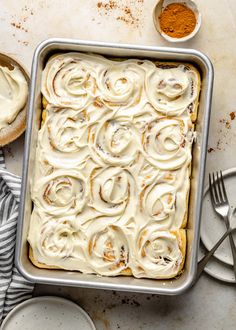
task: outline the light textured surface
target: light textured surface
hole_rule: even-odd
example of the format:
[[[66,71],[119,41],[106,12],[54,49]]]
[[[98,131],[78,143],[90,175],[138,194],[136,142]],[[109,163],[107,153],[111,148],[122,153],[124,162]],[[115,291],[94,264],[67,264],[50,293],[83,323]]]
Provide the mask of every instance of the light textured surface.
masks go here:
[[[1,0],[0,25],[2,35],[1,50],[17,58],[30,70],[31,61],[35,46],[41,41],[49,37],[66,37],[146,45],[171,46],[156,33],[152,20],[152,9],[156,1],[152,0],[118,0],[113,2],[120,4],[126,4],[133,14],[133,19],[122,9],[107,9],[97,7],[98,1],[79,0],[63,1],[26,1]],[[45,286],[38,286],[35,294],[59,294],[75,299],[82,307],[86,309],[94,320],[98,329],[122,329],[126,330],[139,329],[235,329],[236,319],[235,307],[236,301],[236,291],[234,286],[221,283],[203,275],[195,287],[188,293],[180,297],[166,297],[117,293],[116,295],[111,292],[70,288],[60,288]],[[232,0],[196,0],[203,15],[202,27],[198,35],[192,40],[176,46],[194,48],[202,51],[208,55],[212,61],[215,69],[215,81],[210,131],[209,150],[207,162],[207,174],[210,170],[223,169],[235,166],[236,158],[234,150],[236,146],[236,120],[231,120],[230,113],[236,111],[236,97],[235,90],[236,68],[235,62],[236,54],[236,2]],[[21,137],[18,141],[5,148],[8,169],[20,174],[22,165],[21,158],[23,151],[23,141]]]

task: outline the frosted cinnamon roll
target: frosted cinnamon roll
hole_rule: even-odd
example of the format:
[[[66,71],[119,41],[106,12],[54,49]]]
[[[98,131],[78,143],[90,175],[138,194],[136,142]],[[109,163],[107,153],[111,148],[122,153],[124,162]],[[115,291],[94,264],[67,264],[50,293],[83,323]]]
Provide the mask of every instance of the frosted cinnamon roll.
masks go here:
[[[56,216],[67,214],[77,214],[81,212],[85,204],[87,195],[86,188],[86,181],[82,174],[75,170],[71,170],[67,171],[63,170],[57,170],[48,176],[40,178],[36,181],[32,191],[32,198],[35,204],[38,208],[46,213],[51,215]]]
[[[181,166],[188,165],[191,161],[191,147],[192,141],[191,136],[192,124],[183,120],[179,118],[162,118],[153,121],[147,125],[144,133],[143,134],[143,143],[144,155],[150,163],[159,168],[165,170],[174,170],[180,168]]]
[[[176,201],[175,188],[172,186],[167,184],[161,183],[163,184],[154,184],[147,187],[144,190],[141,194],[141,210],[147,213],[149,219],[152,219],[156,221],[160,229],[169,229],[172,225],[173,218],[175,210],[175,199]]]
[[[103,71],[99,73],[97,81],[99,90],[101,94],[101,97],[104,103],[106,103],[108,107],[116,108],[117,107],[121,110],[128,107],[129,114],[131,109],[138,105],[140,110],[140,103],[143,86],[145,71],[136,63],[132,60],[127,60],[120,62],[109,62],[107,66]]]
[[[171,116],[175,116],[180,115],[186,110],[188,106],[194,103],[198,95],[199,83],[199,78],[196,72],[190,69],[187,69],[185,65],[178,65],[178,67],[165,69],[166,68],[156,68],[148,71],[146,77],[146,89],[148,98],[150,102],[155,108],[158,112],[159,111],[165,115]]]
[[[140,278],[144,277],[157,279],[162,278],[162,279],[175,277],[182,269],[184,261],[186,239],[184,230],[174,231],[176,232],[160,231],[156,225],[148,225],[142,229],[136,238],[132,253],[131,269],[135,277]]]
[[[117,165],[121,166],[130,164],[135,158],[137,154],[138,148],[140,148],[140,139],[133,126],[130,121],[129,121],[124,118],[114,118],[102,121],[99,125],[94,126],[90,133],[90,145],[93,158],[98,162],[101,166],[105,164]]]
[[[86,110],[76,115],[73,110],[67,109],[58,109],[57,107],[57,111],[50,115],[47,123],[48,135],[50,143],[57,151],[68,153],[75,152],[82,148],[86,146],[87,139]]]
[[[94,62],[91,60],[90,56],[78,53],[70,53],[66,54],[62,54],[51,58],[47,63],[42,76],[42,92],[48,103],[52,104],[59,107],[68,107],[76,109],[81,109],[87,106],[93,100],[97,93],[96,75]]]
[[[102,275],[111,276],[116,276],[120,274],[127,269],[129,261],[129,247],[127,239],[121,227],[114,225],[107,225],[105,226],[101,223],[98,227],[96,224],[92,226],[92,229],[87,231],[88,243],[86,253],[88,259],[91,267],[95,273]]]
[[[85,111],[78,113],[71,109],[49,108],[46,113],[46,119],[42,127],[39,132],[38,139],[38,145],[42,154],[42,158],[45,158],[48,163],[57,168],[64,167],[74,168],[90,156],[87,147],[88,132],[87,121],[87,112]]]
[[[186,212],[188,203],[189,183],[189,168],[182,168],[181,170],[173,171],[159,171],[154,180],[150,181],[147,180],[140,194],[140,206],[143,217],[149,221],[153,221],[160,230],[170,230],[182,228],[185,224],[186,220]]]
[[[47,218],[44,214],[34,210],[31,221],[33,225],[30,228],[28,239],[33,252],[33,262],[39,262],[45,265],[72,270],[77,269],[85,272],[88,268],[84,253],[84,249],[86,245],[86,238],[81,230],[76,225],[76,218],[69,216],[64,216],[56,219],[52,217]]]
[[[102,214],[109,216],[113,216],[116,215],[120,217],[131,217],[135,212],[136,206],[135,181],[130,172],[119,167],[110,167],[103,169],[95,169],[91,174],[90,180],[91,194],[92,200],[90,205]]]

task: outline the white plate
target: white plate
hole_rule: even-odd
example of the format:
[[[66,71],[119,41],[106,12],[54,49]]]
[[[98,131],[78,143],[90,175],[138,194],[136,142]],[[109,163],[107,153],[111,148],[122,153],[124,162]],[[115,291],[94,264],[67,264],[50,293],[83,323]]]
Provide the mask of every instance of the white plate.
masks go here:
[[[203,207],[202,211],[201,232],[201,239],[206,248],[210,250],[213,246],[223,234],[226,230],[226,226],[223,220],[214,212],[211,201],[210,196],[209,190],[209,186],[207,186],[204,193]],[[231,206],[231,210],[236,207],[236,168],[232,168],[222,172],[226,188],[228,199]],[[217,259],[229,265],[233,265],[233,260],[229,240],[227,237],[226,239],[217,250],[214,255]],[[231,225],[232,227],[236,226],[236,217],[234,216],[231,221]],[[236,243],[236,232],[233,236]]]
[[[236,283],[234,275],[233,268],[230,266],[217,260],[216,258],[212,257],[211,259],[206,266],[204,270],[207,274],[221,281],[223,281],[229,283]],[[207,250],[202,246],[204,245],[200,244],[199,252],[198,256],[199,260],[207,253]]]
[[[18,329],[23,330],[72,330],[76,330],[80,329],[85,330],[96,330],[96,329],[92,321],[86,312],[76,304],[66,299],[52,296],[44,296],[42,297],[38,297],[27,300],[16,307],[8,314],[1,326],[1,330],[14,330]]]

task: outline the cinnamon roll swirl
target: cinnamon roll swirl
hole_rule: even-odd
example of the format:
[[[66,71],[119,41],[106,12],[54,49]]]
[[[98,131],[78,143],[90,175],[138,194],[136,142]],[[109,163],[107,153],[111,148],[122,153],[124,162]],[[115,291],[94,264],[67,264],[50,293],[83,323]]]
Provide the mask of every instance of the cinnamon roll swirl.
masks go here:
[[[153,121],[147,125],[144,133],[143,134],[143,144],[144,154],[149,162],[155,166],[161,169],[166,170],[174,170],[179,168],[182,166],[188,166],[192,160],[191,151],[192,140],[190,135],[192,128],[192,124],[183,120],[179,118],[162,118]]]
[[[176,193],[175,188],[171,185],[166,184],[162,183],[158,184],[153,184],[145,188],[141,195],[141,205],[142,211],[146,212],[149,219],[152,219],[156,221],[160,229],[169,229],[172,225],[175,209]]]
[[[45,177],[39,179],[34,186],[34,188],[32,191],[32,198],[36,206],[41,210],[45,212],[54,216],[57,216],[65,214],[76,214],[80,213],[85,205],[86,200],[87,196],[86,187],[86,182],[85,178],[81,174],[81,173],[75,170],[66,171],[64,170],[58,170]]]
[[[109,216],[130,217],[134,215],[136,207],[135,206],[137,202],[135,191],[135,181],[130,172],[119,167],[110,167],[103,169],[96,169],[92,172],[90,180],[91,194],[92,201],[90,205],[102,214]]]
[[[131,122],[124,118],[114,118],[106,119],[96,126],[94,126],[93,131],[90,132],[90,145],[93,158],[102,166],[105,164],[121,166],[130,164],[135,158],[140,147],[140,139],[134,127]]]
[[[189,168],[182,168],[181,170],[171,171],[159,171],[155,178],[151,181],[147,181],[140,194],[140,206],[143,217],[149,221],[153,221],[160,230],[170,230],[182,228],[185,224],[186,220],[186,212],[188,203],[189,181]]]
[[[72,168],[76,167],[89,157],[89,152],[87,148],[88,133],[87,116],[86,110],[77,114],[73,109],[67,109],[49,108],[46,113],[46,118],[44,124],[39,132],[38,139],[38,147],[40,150],[42,161],[51,164],[52,167],[59,168],[63,167]]]
[[[76,218],[72,216],[64,216],[60,218],[48,217],[42,213],[34,210],[31,221],[33,225],[30,228],[28,239],[32,250],[32,261],[37,264],[39,262],[44,265],[45,268],[57,267],[61,268],[61,262],[63,259],[63,268],[71,270],[79,270],[84,271],[88,270],[88,266],[86,262],[84,251],[86,244],[86,238],[82,231],[76,226]]]
[[[143,88],[143,84],[145,72],[138,64],[131,60],[119,62],[112,62],[112,65],[106,67],[98,76],[98,86],[103,102],[107,104],[107,106],[112,108],[117,107],[120,109],[135,107],[138,104],[140,108],[140,102]]]
[[[88,235],[88,243],[86,253],[88,259],[91,267],[95,273],[102,275],[109,276],[115,276],[119,275],[127,269],[129,262],[129,246],[126,235],[124,233],[121,227],[116,226],[111,224],[105,226],[101,224],[98,228],[95,223],[92,227],[92,230],[88,230],[87,237]]]
[[[47,63],[42,75],[42,92],[48,103],[58,107],[69,107],[75,109],[81,109],[87,106],[93,100],[97,93],[96,73],[94,63],[89,56],[77,53],[70,53],[66,54],[63,54],[52,57]]]
[[[177,67],[165,69],[166,68],[156,68],[147,72],[145,84],[148,98],[150,102],[155,108],[156,110],[160,112],[164,115],[171,116],[178,116],[182,114],[191,104],[193,108],[193,103],[195,102],[198,95],[199,89],[199,78],[195,70],[192,70],[184,65],[178,65]]]
[[[180,273],[184,262],[185,254],[185,243],[186,239],[184,230],[174,231],[176,232],[160,231],[158,227],[154,224],[152,225],[148,225],[141,230],[137,236],[132,253],[131,269],[135,277],[140,278],[144,277],[157,279],[162,278],[162,279],[174,277]]]

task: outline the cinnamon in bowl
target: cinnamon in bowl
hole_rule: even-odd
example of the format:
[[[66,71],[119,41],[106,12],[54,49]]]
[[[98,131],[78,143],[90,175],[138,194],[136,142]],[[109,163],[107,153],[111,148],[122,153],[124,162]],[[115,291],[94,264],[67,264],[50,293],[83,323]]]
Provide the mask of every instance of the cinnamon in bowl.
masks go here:
[[[172,42],[176,42],[185,41],[193,37],[198,31],[200,27],[201,21],[201,16],[199,12],[195,3],[191,0],[181,0],[177,1],[163,0],[158,2],[154,10],[153,17],[155,26],[159,33],[167,40]]]

